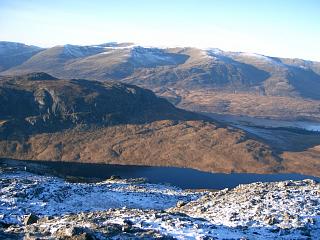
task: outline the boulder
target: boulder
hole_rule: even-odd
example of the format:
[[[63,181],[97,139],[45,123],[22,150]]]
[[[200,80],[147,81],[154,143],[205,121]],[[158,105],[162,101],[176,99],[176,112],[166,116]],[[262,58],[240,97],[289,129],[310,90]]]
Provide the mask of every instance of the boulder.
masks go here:
[[[179,208],[184,206],[185,204],[186,206],[186,202],[182,201],[178,201],[176,204],[176,208],[177,206]]]
[[[38,223],[37,222],[39,219],[39,217],[33,214],[31,214],[27,215],[24,219],[24,223],[25,225],[29,225],[34,223]]]

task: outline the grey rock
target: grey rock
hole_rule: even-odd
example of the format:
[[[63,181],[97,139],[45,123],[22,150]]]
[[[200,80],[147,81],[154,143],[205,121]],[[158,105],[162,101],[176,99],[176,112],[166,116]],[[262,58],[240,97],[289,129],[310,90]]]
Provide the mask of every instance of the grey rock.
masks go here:
[[[26,216],[24,220],[24,224],[27,225],[34,224],[32,223],[37,223],[37,222],[39,219],[39,217],[33,214],[30,214]]]
[[[176,203],[176,207],[180,208],[181,207],[182,207],[186,205],[186,202],[182,201],[179,201]]]

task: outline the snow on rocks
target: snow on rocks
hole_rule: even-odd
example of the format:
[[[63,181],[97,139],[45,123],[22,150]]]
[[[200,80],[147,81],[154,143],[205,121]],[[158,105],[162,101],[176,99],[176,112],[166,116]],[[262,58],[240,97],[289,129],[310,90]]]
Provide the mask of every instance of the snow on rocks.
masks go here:
[[[164,209],[175,206],[178,201],[189,201],[198,197],[199,193],[186,192],[174,187],[121,180],[108,180],[97,183],[70,183],[59,178],[48,176],[42,176],[24,172],[2,174],[0,181],[0,221],[7,223],[13,223],[18,224],[23,221],[22,216],[33,213],[40,216],[50,216],[61,215],[67,213],[75,213],[83,211],[92,211],[103,210],[111,208],[120,208],[125,207],[130,208],[153,209]]]
[[[148,184],[140,180],[123,180],[115,178],[96,183],[71,183],[57,177],[38,175],[20,171],[2,171],[0,181],[0,239],[138,239],[271,239],[316,239],[320,234],[320,185],[312,180],[296,181],[287,181],[275,183],[254,183],[214,192],[205,191],[200,193],[196,191],[184,191],[174,187],[157,184]]]
[[[256,183],[239,186],[231,190],[227,189],[220,191],[207,194],[199,199],[191,202],[179,208],[180,212],[187,214],[192,217],[200,217],[205,219],[218,226],[226,226],[234,228],[246,228],[270,230],[272,232],[299,232],[303,235],[310,235],[312,231],[315,236],[320,236],[320,185],[312,180],[304,180],[302,181],[287,181],[275,183]],[[178,211],[175,207],[172,211]]]

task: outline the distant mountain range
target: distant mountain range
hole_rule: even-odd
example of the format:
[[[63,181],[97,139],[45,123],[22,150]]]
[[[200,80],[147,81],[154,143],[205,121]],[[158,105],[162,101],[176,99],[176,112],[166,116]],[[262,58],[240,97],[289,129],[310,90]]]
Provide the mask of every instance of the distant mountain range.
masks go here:
[[[43,49],[39,47],[26,45],[21,43],[9,42],[0,41],[0,71],[4,71],[13,67],[15,67],[23,63],[36,54],[42,51]]]
[[[66,45],[43,49],[18,43],[6,42],[0,42],[0,75],[13,75],[34,72],[45,72],[60,78],[74,78],[91,79],[101,81],[110,80],[133,84],[150,89],[169,100],[180,107],[197,111],[286,119],[297,119],[320,120],[320,63],[298,59],[277,58],[256,54],[237,52],[228,52],[217,49],[177,48],[148,48],[134,45],[129,43],[110,43],[88,46]]]

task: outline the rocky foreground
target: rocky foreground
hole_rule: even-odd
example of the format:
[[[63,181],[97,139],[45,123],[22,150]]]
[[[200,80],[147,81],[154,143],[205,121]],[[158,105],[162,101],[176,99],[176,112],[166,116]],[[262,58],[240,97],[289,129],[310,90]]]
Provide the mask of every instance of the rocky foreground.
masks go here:
[[[198,191],[182,190],[171,186],[156,184],[149,184],[141,179],[130,180],[112,179],[100,182],[90,183],[83,183],[69,182],[56,177],[39,175],[11,168],[1,168],[0,189],[0,239],[135,239],[139,238],[148,239],[317,239],[320,235],[320,184],[311,180],[270,183],[255,183],[247,185],[241,185],[233,189],[226,189],[214,192],[210,191]]]

